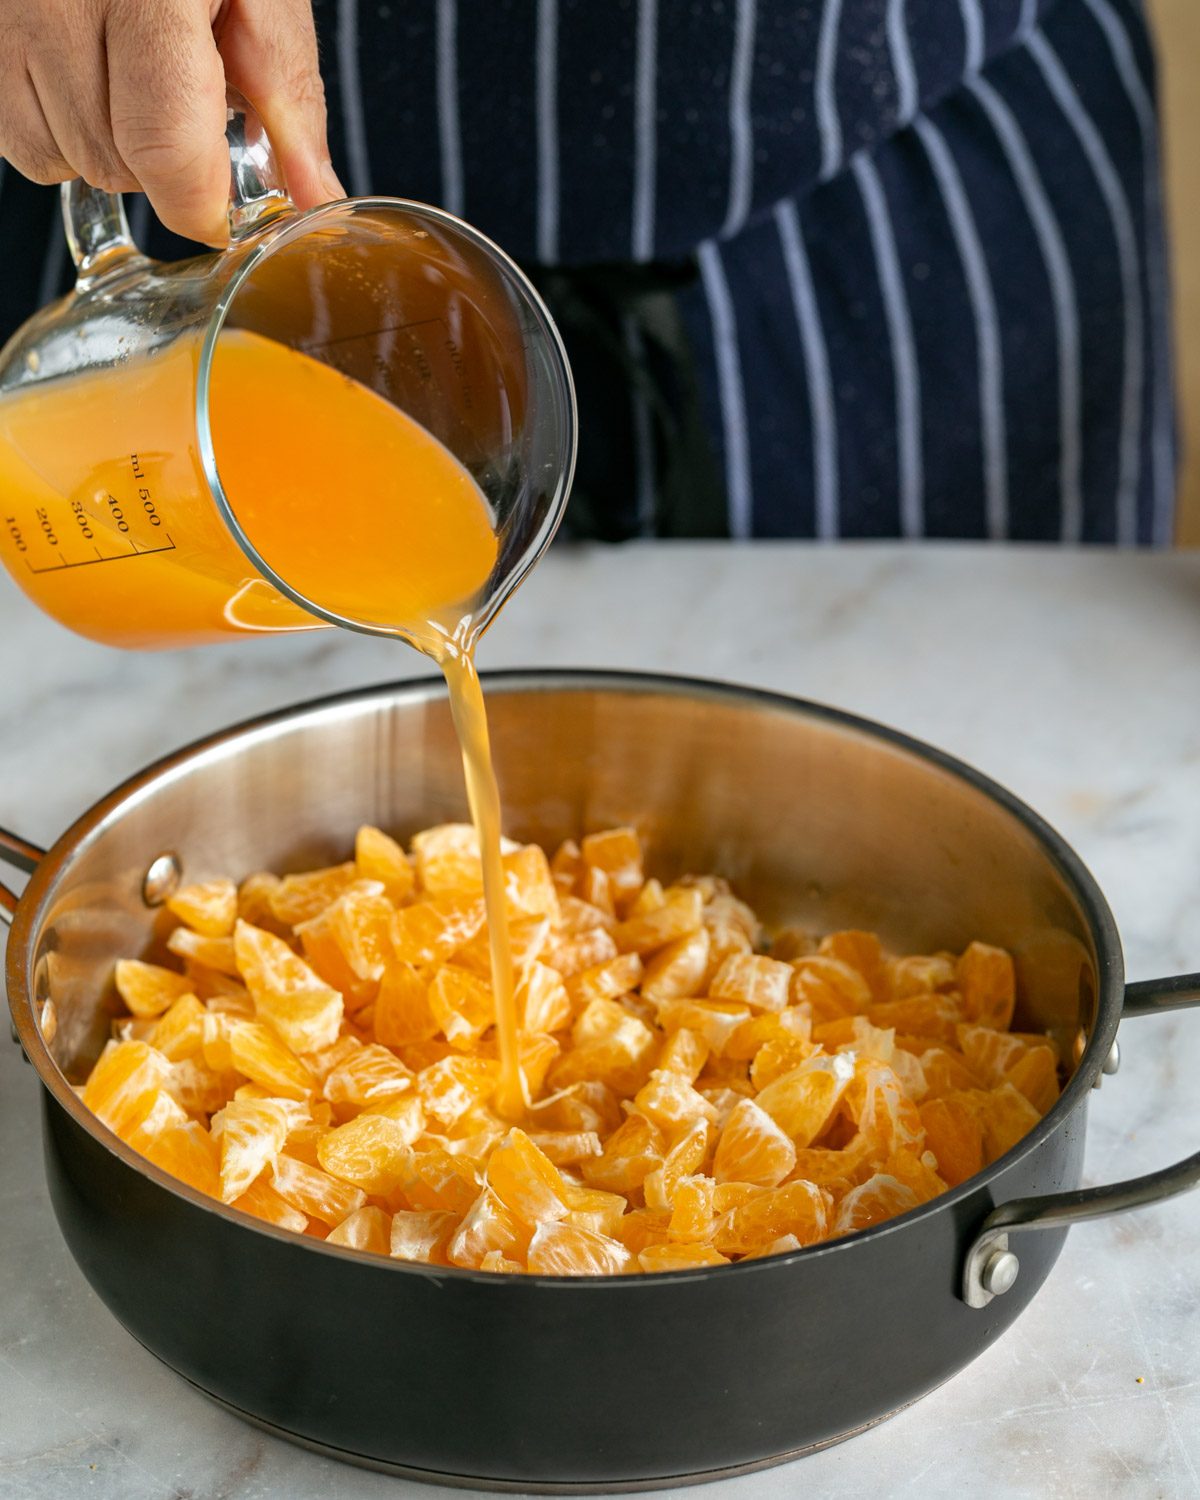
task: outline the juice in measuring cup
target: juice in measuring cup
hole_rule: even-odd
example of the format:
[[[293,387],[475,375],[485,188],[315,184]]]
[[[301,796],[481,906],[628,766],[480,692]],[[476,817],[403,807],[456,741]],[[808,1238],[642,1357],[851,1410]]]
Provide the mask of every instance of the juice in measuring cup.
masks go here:
[[[119,646],[176,646],[220,639],[232,632],[312,628],[318,622],[259,577],[220,519],[201,467],[192,420],[199,342],[181,340],[160,354],[47,382],[0,398],[0,551],[11,574],[41,608],[82,634]],[[431,619],[442,606],[470,601],[491,574],[497,547],[487,503],[468,473],[436,439],[389,402],[324,363],[254,333],[226,329],[217,347],[209,390],[211,431],[223,487],[241,525],[266,561],[296,589],[332,610],[390,625]]]
[[[224,331],[215,356],[209,388],[210,423],[221,482],[238,521],[263,558],[291,587],[326,609],[396,631],[428,653],[444,669],[463,755],[471,812],[479,835],[490,938],[500,1072],[496,1104],[507,1117],[519,1117],[524,1101],[500,848],[500,811],[469,621],[495,564],[498,546],[489,504],[467,470],[427,431],[393,405],[332,367],[254,333]],[[180,343],[154,358],[75,376],[0,400],[0,489],[7,523],[0,544],[10,570],[36,603],[83,634],[117,645],[174,645],[219,638],[231,631],[305,628],[315,620],[256,576],[211,503],[189,418],[198,346]]]

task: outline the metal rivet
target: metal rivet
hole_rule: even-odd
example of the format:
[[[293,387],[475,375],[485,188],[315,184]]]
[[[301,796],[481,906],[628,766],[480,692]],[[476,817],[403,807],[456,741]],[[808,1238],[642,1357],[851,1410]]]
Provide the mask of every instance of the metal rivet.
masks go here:
[[[1121,1061],[1119,1043],[1114,1040],[1112,1047],[1102,1066],[1102,1073],[1110,1077],[1118,1073]]]
[[[1015,1283],[1019,1270],[1019,1260],[1015,1253],[1010,1250],[997,1248],[988,1259],[980,1273],[980,1281],[985,1291],[994,1296],[999,1296],[1008,1292]]]
[[[178,857],[171,851],[156,857],[149,866],[143,879],[142,894],[145,904],[151,907],[163,905],[178,888],[182,875],[182,868]]]

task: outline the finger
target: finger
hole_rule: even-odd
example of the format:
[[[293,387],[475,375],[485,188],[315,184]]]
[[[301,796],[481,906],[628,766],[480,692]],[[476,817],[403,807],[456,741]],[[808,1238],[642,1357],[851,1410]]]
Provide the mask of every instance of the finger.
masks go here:
[[[49,185],[73,179],[77,173],[64,156],[49,127],[36,89],[26,69],[22,67],[11,71],[0,84],[0,157],[8,161],[20,174],[37,183]]]
[[[78,176],[91,185],[113,193],[137,190],[138,184],[116,149],[110,128],[107,70],[102,30],[98,27],[79,24],[82,12],[65,7],[55,28],[45,28],[28,60],[29,71],[49,129],[62,154]]]
[[[107,73],[113,138],[120,156],[148,196],[162,222],[181,235],[215,245],[228,239],[229,158],[225,140],[225,85],[223,69],[212,34],[207,6],[194,0],[119,0],[110,11],[107,40]]]
[[[255,107],[269,136],[293,201],[303,209],[346,195],[332,169],[327,141],[325,97],[318,64],[317,45],[310,0],[232,0],[222,8],[215,29],[227,77]]]

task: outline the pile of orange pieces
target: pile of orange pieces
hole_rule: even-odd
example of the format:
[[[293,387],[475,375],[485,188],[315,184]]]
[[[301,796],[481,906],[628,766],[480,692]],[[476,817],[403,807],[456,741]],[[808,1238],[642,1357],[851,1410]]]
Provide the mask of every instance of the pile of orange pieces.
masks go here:
[[[353,861],[301,874],[213,880],[176,893],[163,964],[122,960],[114,983],[128,1010],[82,1090],[84,1103],[123,1140],[184,1183],[271,1224],[348,1248],[415,1261],[509,1273],[584,1275],[683,1270],[790,1251],[862,1229],[925,1203],[1002,1155],[1032,1128],[1058,1097],[1059,1057],[1047,1036],[1013,1033],[1014,967],[1004,950],[974,942],[960,955],[888,957],[874,934],[846,930],[815,939],[786,929],[768,947],[755,914],[716,876],[688,877],[666,887],[645,875],[638,835],[618,828],[564,844],[550,860],[539,847],[505,844],[506,904],[518,981],[521,1062],[531,1104],[519,1126],[492,1111],[497,1063],[478,845],[470,827],[447,824],[415,836],[408,851],[374,827],[359,830]]]

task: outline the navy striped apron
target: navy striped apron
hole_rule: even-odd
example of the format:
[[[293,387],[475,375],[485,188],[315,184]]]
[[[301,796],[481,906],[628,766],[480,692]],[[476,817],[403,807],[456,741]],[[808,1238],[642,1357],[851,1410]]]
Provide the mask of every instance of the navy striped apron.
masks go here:
[[[478,224],[530,268],[564,328],[581,393],[581,470],[568,522],[574,534],[973,538],[1165,545],[1172,537],[1176,459],[1167,277],[1152,48],[1138,0],[348,0],[316,0],[335,165],[349,189],[437,201]],[[0,184],[0,337],[70,280],[53,195],[8,170]],[[131,218],[139,241],[161,256],[183,252],[135,199]]]

